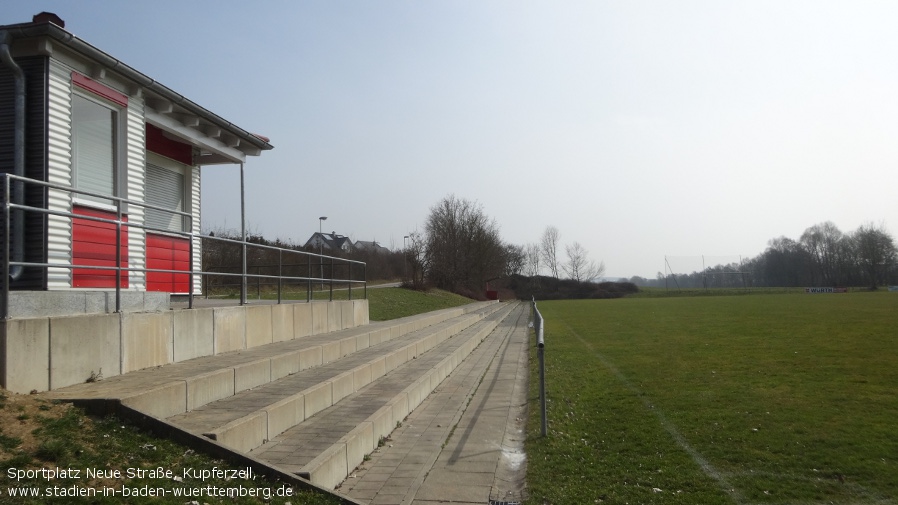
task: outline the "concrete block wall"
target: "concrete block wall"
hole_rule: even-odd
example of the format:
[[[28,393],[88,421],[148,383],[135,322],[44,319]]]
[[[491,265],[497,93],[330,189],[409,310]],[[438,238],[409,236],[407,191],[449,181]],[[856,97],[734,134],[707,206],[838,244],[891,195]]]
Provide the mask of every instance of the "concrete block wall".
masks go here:
[[[33,318],[100,313],[114,313],[116,305],[115,291],[11,291],[9,301],[9,315],[13,318]],[[120,307],[123,312],[148,312],[168,310],[171,296],[167,293],[122,290],[120,294]]]
[[[369,322],[367,300],[173,310],[158,312],[103,313],[65,316],[18,318],[0,321],[0,384],[8,390],[19,393],[50,390],[84,382],[100,376],[107,378],[136,370],[217,354],[242,350],[270,343],[360,326]],[[302,356],[301,360],[326,361],[336,359],[353,346],[348,344],[342,350],[338,344],[314,355]],[[360,339],[354,347],[364,346],[369,343]],[[248,376],[248,384],[256,381]]]
[[[121,318],[122,322],[122,371],[124,372],[156,366],[161,363],[169,363],[174,362],[173,313],[170,311],[161,313],[143,313],[123,314]]]
[[[99,314],[92,315],[64,316],[50,319],[46,337],[49,343],[49,358],[45,356],[7,356],[8,359],[23,359],[36,365],[49,362],[48,390],[88,381],[91,378],[116,376],[120,374],[122,361],[121,314]]]
[[[49,389],[49,359],[37,360],[30,362],[26,359],[16,359],[17,356],[50,356],[49,327],[49,319],[42,319],[12,319],[0,323],[4,330],[0,338],[0,371],[5,380],[4,387],[9,390],[22,393],[29,392],[33,390],[44,391]]]

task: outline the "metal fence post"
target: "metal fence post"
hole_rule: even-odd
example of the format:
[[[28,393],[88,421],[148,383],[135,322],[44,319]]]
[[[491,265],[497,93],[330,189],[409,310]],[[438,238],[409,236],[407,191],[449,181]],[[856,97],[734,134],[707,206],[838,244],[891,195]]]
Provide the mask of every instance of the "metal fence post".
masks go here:
[[[8,174],[3,174],[3,213],[4,225],[3,236],[4,258],[2,267],[3,271],[3,289],[0,310],[0,317],[5,320],[9,318],[9,302],[10,280],[10,240],[11,234],[10,227],[11,225],[10,210],[10,180]]]
[[[537,340],[537,348],[539,372],[540,392],[541,428],[541,433],[543,437],[547,436],[547,414],[546,401],[545,378],[544,345],[544,321],[538,309],[534,297],[532,305],[534,316],[534,328],[536,332]]]
[[[122,203],[120,200],[116,202],[116,228],[115,232],[116,238],[116,253],[115,255],[116,261],[115,280],[116,278],[115,295],[115,312],[119,313],[122,311],[121,304],[121,253],[122,211]]]
[[[190,234],[188,238],[189,242],[188,248],[189,260],[189,270],[190,274],[188,279],[189,283],[188,290],[188,308],[192,310],[194,301],[194,276],[195,272],[194,257],[194,247],[193,222],[192,215],[187,219],[189,226]],[[205,279],[202,276],[201,281]],[[206,294],[208,298],[208,292]]]
[[[538,355],[540,374],[540,405],[542,418],[541,425],[541,432],[544,437],[547,435],[547,413],[546,400],[545,377],[544,345],[542,341],[542,327],[540,327],[540,334],[538,346]]]
[[[283,274],[282,267],[282,250],[278,249],[278,286],[277,293],[278,291],[277,303],[281,305],[282,299],[282,278]]]
[[[241,232],[242,250],[241,254],[242,260],[240,298],[240,306],[246,305],[247,301],[247,242],[245,215],[245,192],[244,169],[244,163],[240,162],[240,196],[241,218]]]

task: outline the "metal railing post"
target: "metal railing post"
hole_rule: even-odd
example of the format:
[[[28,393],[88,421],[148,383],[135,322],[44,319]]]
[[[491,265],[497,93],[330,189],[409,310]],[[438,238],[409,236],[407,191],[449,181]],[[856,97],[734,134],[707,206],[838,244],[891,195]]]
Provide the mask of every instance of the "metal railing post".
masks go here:
[[[542,342],[538,344],[538,356],[540,376],[540,398],[541,420],[541,433],[544,438],[547,434],[547,414],[546,399],[545,376],[544,345]],[[543,331],[541,326],[539,331],[540,335],[539,340],[542,341],[542,335]]]
[[[189,242],[188,251],[189,249],[189,269],[190,273],[188,281],[189,282],[188,291],[188,308],[192,310],[194,299],[194,274],[195,270],[194,259],[194,246],[193,223],[192,215],[188,219],[190,234],[188,238]]]
[[[333,297],[334,277],[335,277],[334,272],[334,258],[332,255],[331,259],[330,272],[330,288],[329,301],[333,301]]]
[[[352,271],[352,262],[348,263],[348,277],[349,281],[348,288],[348,296],[349,300],[352,300],[352,288],[353,282]]]
[[[3,239],[4,255],[2,279],[3,285],[2,300],[0,300],[0,315],[4,320],[9,318],[10,267],[10,239],[11,233],[10,228],[11,224],[10,211],[10,197],[11,195],[9,174],[3,174],[3,212],[4,226]]]
[[[209,287],[209,275],[205,274],[201,274],[201,280],[203,288],[204,297],[208,300],[210,296]],[[201,240],[201,245],[202,243],[202,238]],[[202,244],[201,246],[201,251],[202,249]]]
[[[281,305],[282,299],[282,278],[283,274],[282,267],[282,251],[280,248],[278,251],[278,280],[277,299],[277,303]]]
[[[534,299],[532,303],[533,312],[534,328],[536,332],[539,373],[540,402],[541,418],[541,433],[543,437],[547,436],[547,414],[546,401],[545,378],[544,343],[544,321],[537,307]]]
[[[240,298],[240,306],[246,305],[247,301],[247,241],[245,215],[245,192],[244,165],[241,161],[240,166],[240,196],[241,218],[242,263],[241,287]]]
[[[116,301],[115,306],[115,312],[120,313],[121,311],[121,248],[122,208],[121,210],[122,205],[121,201],[117,201],[116,208],[116,255],[115,276],[116,280],[115,293],[115,297]]]

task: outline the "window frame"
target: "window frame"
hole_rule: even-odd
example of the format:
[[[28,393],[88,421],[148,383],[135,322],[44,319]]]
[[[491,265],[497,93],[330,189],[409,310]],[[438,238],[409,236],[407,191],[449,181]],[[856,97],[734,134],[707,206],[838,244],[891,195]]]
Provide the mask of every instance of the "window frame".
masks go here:
[[[125,174],[127,151],[127,97],[97,82],[73,72],[70,112],[71,138],[71,184],[74,189],[86,189],[79,186],[79,167],[78,145],[76,133],[75,102],[76,97],[108,110],[112,113],[112,138],[111,143],[112,151],[112,191],[111,198],[118,198],[126,194],[126,178]],[[106,200],[72,192],[72,204],[112,211],[117,211],[117,205],[114,199]],[[121,211],[126,212],[124,204]]]
[[[191,186],[192,182],[191,175],[192,167],[167,157],[151,151],[147,151],[145,166],[144,196],[143,201],[147,204],[161,206],[157,203],[149,200],[149,188],[150,184],[149,167],[151,165],[157,168],[169,171],[178,174],[181,178],[182,187],[181,204],[182,208],[178,211],[192,216]],[[182,216],[180,230],[147,229],[147,233],[160,234],[174,234],[180,237],[189,232],[189,220],[186,216]],[[150,226],[146,221],[146,216],[152,209],[145,209],[145,225]]]

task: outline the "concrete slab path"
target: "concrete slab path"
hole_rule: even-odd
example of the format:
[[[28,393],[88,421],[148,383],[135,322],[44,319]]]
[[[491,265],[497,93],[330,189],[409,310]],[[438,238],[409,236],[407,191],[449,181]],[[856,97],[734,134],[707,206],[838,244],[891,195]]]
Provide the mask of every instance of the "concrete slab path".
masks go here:
[[[381,447],[342,484],[338,491],[352,498],[375,505],[425,505],[450,502],[464,504],[515,503],[523,501],[526,464],[523,450],[528,384],[528,304],[520,304],[499,326],[402,424]]]

